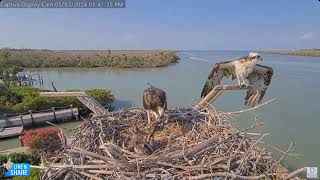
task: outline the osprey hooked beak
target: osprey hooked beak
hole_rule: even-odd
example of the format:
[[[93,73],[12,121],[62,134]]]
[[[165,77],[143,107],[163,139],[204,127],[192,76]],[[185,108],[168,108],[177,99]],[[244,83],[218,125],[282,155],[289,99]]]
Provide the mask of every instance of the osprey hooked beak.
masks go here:
[[[257,58],[259,59],[257,60],[263,61],[263,59],[259,54]]]

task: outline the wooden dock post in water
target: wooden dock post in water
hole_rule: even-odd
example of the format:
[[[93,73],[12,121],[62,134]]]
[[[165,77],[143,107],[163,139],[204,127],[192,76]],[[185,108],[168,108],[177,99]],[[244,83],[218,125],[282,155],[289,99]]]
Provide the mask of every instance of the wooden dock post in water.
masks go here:
[[[32,126],[34,125],[34,120],[32,112],[32,110],[29,110],[29,112],[31,120],[32,124],[31,122]]]
[[[72,111],[73,107],[73,104],[70,105],[71,113],[72,118],[74,118],[73,113],[73,109]]]
[[[52,107],[53,114],[54,118],[54,121],[56,121],[56,116],[55,107]]]
[[[92,97],[87,94],[84,92],[42,92],[41,91],[40,96],[51,97],[77,97],[77,99],[81,102],[97,116],[102,116],[107,114],[108,112],[101,104]]]
[[[242,87],[238,85],[218,85],[210,91],[195,107],[198,109],[200,109],[204,108],[209,104],[210,104],[216,100],[220,95],[222,95],[225,90],[247,90],[247,88],[246,87]]]
[[[22,125],[23,126],[24,126],[24,122],[23,117],[21,114],[19,115]]]

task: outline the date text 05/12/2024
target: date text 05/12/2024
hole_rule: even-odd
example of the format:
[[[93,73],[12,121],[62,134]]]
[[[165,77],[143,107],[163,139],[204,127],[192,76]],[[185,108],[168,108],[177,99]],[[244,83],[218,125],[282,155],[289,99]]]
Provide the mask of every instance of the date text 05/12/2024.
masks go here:
[[[27,1],[19,0],[0,0],[0,8],[125,8],[126,5],[125,0],[66,0],[36,0],[25,2]]]

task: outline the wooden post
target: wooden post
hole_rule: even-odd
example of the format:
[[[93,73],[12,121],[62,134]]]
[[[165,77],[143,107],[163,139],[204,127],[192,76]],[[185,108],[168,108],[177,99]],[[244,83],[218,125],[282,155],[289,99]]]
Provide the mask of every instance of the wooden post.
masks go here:
[[[52,107],[53,114],[54,118],[54,121],[56,121],[56,116],[55,107]]]
[[[42,75],[41,76],[41,81],[42,87],[44,84],[44,83]]]
[[[7,114],[4,114],[5,121],[6,123],[6,127],[8,122],[8,118],[9,118]]]
[[[23,127],[24,125],[24,123],[22,114],[20,114],[20,117],[21,121]]]
[[[31,116],[32,126],[34,125],[34,121],[33,117],[32,110],[29,110],[30,118]]]
[[[74,118],[73,105],[73,104],[70,105],[71,111],[71,118],[73,119]]]
[[[39,82],[40,87],[41,85],[41,81],[40,74],[38,72],[37,74]]]
[[[7,126],[7,120],[8,122],[7,118],[8,119],[6,114],[4,114],[3,117],[4,117],[4,121],[1,122],[4,122],[0,124],[0,131],[4,131]],[[1,119],[0,118],[0,120],[1,120]]]
[[[24,146],[23,142],[21,138],[21,136],[19,136],[19,138],[21,146],[22,148]]]

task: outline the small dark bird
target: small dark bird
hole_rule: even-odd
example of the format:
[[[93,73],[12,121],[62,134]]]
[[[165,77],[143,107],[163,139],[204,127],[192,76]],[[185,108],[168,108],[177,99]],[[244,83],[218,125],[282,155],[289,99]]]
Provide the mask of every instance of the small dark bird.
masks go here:
[[[262,60],[262,57],[257,53],[249,53],[249,55],[243,57],[237,60],[233,61],[229,61],[216,63],[210,73],[201,93],[201,97],[205,97],[215,86],[219,85],[222,79],[232,77],[232,79],[237,79],[240,86],[243,86],[248,88],[247,92],[247,96],[245,98],[245,104],[252,107],[260,103],[266,92],[269,85],[270,85],[273,74],[273,69],[270,67],[258,64],[256,63]]]
[[[146,111],[147,111],[148,119],[148,125],[150,125],[151,121],[150,117],[150,113],[152,113],[155,117],[156,120],[162,116],[167,108],[167,104],[166,93],[162,90],[151,85],[152,84],[146,83],[151,86],[150,87],[144,90],[143,97],[143,106]]]

